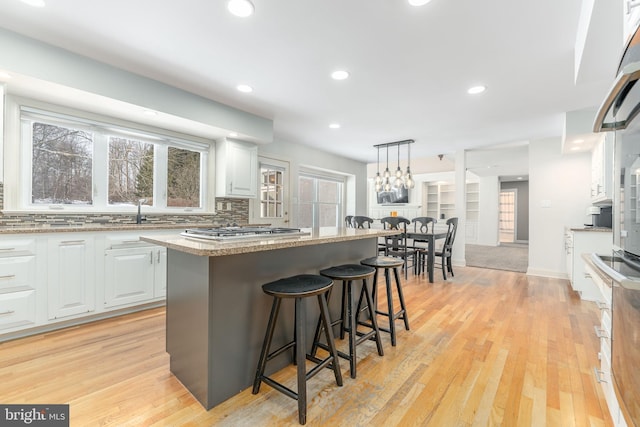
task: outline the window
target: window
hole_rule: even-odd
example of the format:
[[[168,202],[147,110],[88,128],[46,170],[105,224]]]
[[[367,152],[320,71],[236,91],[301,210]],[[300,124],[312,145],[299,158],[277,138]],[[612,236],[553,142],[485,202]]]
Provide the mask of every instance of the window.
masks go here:
[[[283,204],[284,196],[284,171],[269,165],[262,164],[260,172],[261,179],[260,196],[260,214],[261,218],[282,218],[284,215]]]
[[[186,211],[201,210],[206,206],[204,200],[206,177],[205,165],[211,145],[207,142],[180,138],[140,125],[143,130],[110,123],[22,106],[20,110],[22,151],[30,160],[30,168],[23,170],[20,193],[28,195],[22,208],[41,210],[56,209],[84,210],[100,208],[109,211],[136,204],[143,199],[143,204],[158,210],[177,210]]]
[[[82,130],[42,123],[34,122],[32,126],[32,159],[31,202],[35,204],[92,204],[92,186],[93,134]]]
[[[343,190],[344,184],[341,180],[320,176],[315,176],[303,174],[299,178],[299,183],[298,187],[299,191],[299,227],[335,227],[340,226],[342,222],[343,201]]]

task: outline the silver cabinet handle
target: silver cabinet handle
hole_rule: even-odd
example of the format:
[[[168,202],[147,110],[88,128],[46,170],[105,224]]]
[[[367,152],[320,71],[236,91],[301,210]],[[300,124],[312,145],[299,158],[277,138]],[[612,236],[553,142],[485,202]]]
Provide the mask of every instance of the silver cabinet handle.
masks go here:
[[[609,338],[607,331],[605,329],[601,328],[596,325],[597,326],[594,326],[596,336],[599,338]]]
[[[154,263],[153,256],[153,251],[150,251],[149,254],[150,260],[150,264],[153,264]]]
[[[7,310],[9,311],[1,312],[0,311],[0,316],[5,315],[10,315],[16,312],[13,310]]]
[[[603,310],[608,310],[609,308],[608,304],[604,302],[598,301],[596,301],[596,306],[597,304],[598,309]]]
[[[159,264],[161,261],[161,250],[158,250],[157,253],[157,263]]]
[[[4,276],[0,276],[0,280],[10,280],[15,278],[17,276],[13,275],[6,275]]]
[[[604,378],[605,372],[602,371],[597,369],[597,367],[594,367],[594,374],[597,382],[600,383],[607,383],[608,381]]]

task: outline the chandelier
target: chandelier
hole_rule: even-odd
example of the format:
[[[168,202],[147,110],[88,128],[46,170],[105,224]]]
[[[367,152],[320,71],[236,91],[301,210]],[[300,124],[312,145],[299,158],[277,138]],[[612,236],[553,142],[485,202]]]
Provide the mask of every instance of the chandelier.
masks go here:
[[[378,152],[377,167],[377,172],[374,178],[375,190],[377,193],[383,191],[391,191],[393,187],[400,189],[401,188],[412,189],[415,185],[410,169],[410,144],[414,143],[414,140],[409,139],[407,140],[398,141],[387,143],[374,145]],[[392,176],[389,167],[389,147],[397,147],[397,168],[394,174],[395,177],[392,183]],[[400,163],[400,148],[403,144],[407,146],[407,165],[406,172],[403,173]],[[386,149],[386,168],[382,175],[380,173],[380,148]]]

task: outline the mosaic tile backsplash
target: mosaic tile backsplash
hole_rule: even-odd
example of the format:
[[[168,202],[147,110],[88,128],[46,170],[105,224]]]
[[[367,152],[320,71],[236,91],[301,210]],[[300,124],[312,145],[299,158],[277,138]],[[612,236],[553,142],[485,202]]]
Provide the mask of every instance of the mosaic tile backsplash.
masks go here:
[[[133,224],[137,212],[133,210],[131,214],[73,214],[31,213],[7,215],[0,213],[0,227],[25,227],[48,224],[62,225],[103,224]],[[220,210],[214,215],[194,215],[148,214],[142,211],[146,218],[145,224],[180,224],[184,223],[195,224],[199,223],[206,224],[217,224],[224,225],[236,223],[240,225],[248,223],[249,213],[249,199],[216,198],[216,204],[223,201],[223,206],[231,205],[229,210]],[[4,191],[3,183],[0,183],[0,211],[4,208],[3,197]]]

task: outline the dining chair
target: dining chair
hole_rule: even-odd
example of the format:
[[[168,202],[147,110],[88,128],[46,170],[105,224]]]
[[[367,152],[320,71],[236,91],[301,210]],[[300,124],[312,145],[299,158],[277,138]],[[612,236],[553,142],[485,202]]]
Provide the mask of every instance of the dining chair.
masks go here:
[[[428,241],[417,238],[414,238],[412,247],[416,251],[415,274],[420,274],[421,270],[425,266],[428,247]],[[419,233],[425,233],[434,232],[435,220],[431,217],[417,217],[410,220],[414,225],[414,232]]]
[[[408,278],[408,273],[409,261],[411,261],[411,266],[415,268],[416,262],[416,251],[408,244],[407,231],[407,225],[411,223],[409,220],[403,217],[385,217],[380,220],[384,229],[398,230],[403,232],[396,235],[385,236],[385,243],[384,245],[385,255],[397,257],[403,259],[404,263],[405,280]]]
[[[435,258],[440,258],[444,280],[447,280],[447,271],[453,277],[454,275],[452,267],[452,251],[457,229],[458,222],[458,218],[454,217],[446,220],[447,232],[444,243],[441,249],[434,252]]]
[[[373,223],[373,219],[369,217],[363,216],[353,216],[353,217],[352,221],[355,228],[371,228],[371,224]]]
[[[348,228],[352,228],[354,227],[353,220],[354,216],[350,215],[346,215],[348,216],[345,216],[345,227]]]

